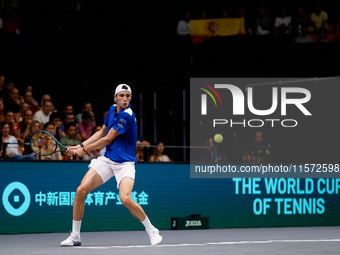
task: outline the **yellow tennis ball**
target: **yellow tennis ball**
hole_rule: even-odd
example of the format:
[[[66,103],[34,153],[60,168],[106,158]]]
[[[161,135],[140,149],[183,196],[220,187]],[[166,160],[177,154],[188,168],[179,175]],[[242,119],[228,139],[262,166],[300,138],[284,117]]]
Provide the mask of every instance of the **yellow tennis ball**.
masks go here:
[[[215,134],[214,139],[216,143],[221,143],[223,140],[223,136],[220,134]]]

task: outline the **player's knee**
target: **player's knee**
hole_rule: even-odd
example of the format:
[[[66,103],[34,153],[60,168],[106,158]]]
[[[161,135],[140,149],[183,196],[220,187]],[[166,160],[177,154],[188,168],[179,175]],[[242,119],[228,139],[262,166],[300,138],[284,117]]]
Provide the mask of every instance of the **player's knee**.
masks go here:
[[[121,195],[120,198],[121,201],[124,206],[128,208],[131,207],[131,206],[133,202],[133,201],[130,196],[125,195]]]
[[[86,198],[86,197],[88,193],[81,185],[77,188],[76,193],[75,199],[82,199]]]

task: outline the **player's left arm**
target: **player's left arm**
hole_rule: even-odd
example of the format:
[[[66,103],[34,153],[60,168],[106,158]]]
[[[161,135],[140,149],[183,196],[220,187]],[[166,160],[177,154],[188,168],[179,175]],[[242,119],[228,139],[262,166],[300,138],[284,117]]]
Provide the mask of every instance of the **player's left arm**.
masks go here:
[[[83,142],[83,145],[86,146],[88,144],[94,143],[96,141],[102,138],[103,136],[104,138],[107,131],[107,126],[106,128],[105,124],[104,124],[100,130],[93,134],[90,138]],[[68,147],[68,150],[65,152],[71,155],[74,155],[76,151],[80,151],[83,150],[80,144],[79,144],[75,146]]]
[[[120,135],[120,133],[114,129],[112,128],[111,128],[107,135],[103,137],[92,143],[84,145],[84,148],[78,148],[76,154],[82,157],[86,154],[86,152],[91,150],[98,149],[105,147],[106,145],[111,143],[116,137]]]

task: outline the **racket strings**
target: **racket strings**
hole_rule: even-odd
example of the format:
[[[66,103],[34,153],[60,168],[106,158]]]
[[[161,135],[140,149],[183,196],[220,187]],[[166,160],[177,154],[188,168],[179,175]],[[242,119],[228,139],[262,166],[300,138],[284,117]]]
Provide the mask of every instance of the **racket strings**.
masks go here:
[[[42,132],[36,132],[32,135],[31,140],[31,145],[33,150],[38,153],[42,155],[48,155],[53,153],[56,149],[57,145],[55,141],[52,136],[46,133]]]

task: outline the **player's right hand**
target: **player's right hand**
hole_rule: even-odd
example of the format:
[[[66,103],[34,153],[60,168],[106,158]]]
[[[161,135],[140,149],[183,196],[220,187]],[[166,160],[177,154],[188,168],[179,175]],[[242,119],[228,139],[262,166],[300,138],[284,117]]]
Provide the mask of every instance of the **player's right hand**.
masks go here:
[[[75,155],[76,150],[81,146],[79,145],[75,146],[73,146],[67,149],[66,153],[70,155]]]

